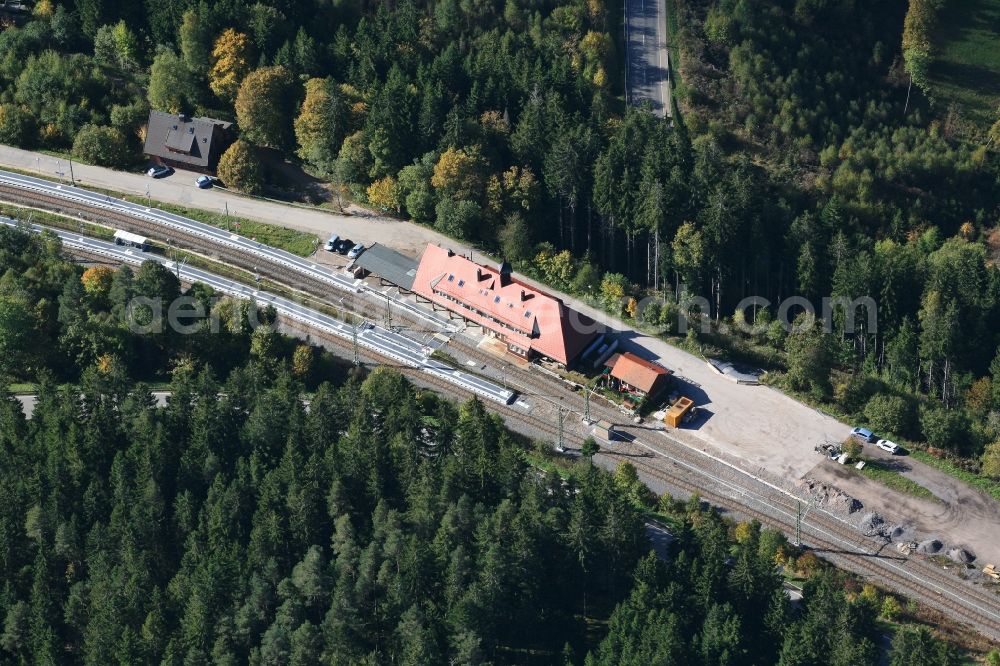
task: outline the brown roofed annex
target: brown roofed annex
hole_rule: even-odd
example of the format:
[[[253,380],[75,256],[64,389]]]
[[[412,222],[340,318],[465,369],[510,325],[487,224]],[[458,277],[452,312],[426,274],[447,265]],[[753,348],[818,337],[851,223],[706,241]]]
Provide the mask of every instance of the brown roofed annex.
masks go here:
[[[192,118],[183,114],[171,114],[153,110],[149,115],[143,152],[162,163],[178,167],[202,171],[213,171],[221,154],[227,146],[230,138],[229,133],[232,123],[215,119],[199,117]]]
[[[613,357],[606,363],[610,368],[610,376],[617,381],[618,389],[623,392],[654,398],[668,386],[672,372],[664,367],[645,360],[630,352],[624,352]]]
[[[534,288],[512,277],[510,266],[505,262],[498,269],[478,264],[448,249],[431,244],[423,252],[412,287],[413,292],[434,304],[447,309],[480,326],[491,335],[505,342],[509,351],[524,358],[544,357],[569,367],[599,334],[599,326],[594,320],[568,307],[558,298]]]

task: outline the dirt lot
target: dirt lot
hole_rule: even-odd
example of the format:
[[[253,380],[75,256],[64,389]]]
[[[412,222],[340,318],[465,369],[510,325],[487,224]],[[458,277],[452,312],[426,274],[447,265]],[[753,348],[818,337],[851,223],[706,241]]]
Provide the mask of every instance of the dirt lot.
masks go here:
[[[990,562],[1000,563],[1000,505],[993,499],[973,489],[954,478],[906,456],[891,456],[866,445],[866,455],[888,460],[892,459],[902,474],[930,490],[942,501],[938,502],[918,498],[892,490],[858,473],[853,468],[823,459],[808,473],[809,477],[838,487],[861,501],[865,506],[864,512],[875,510],[888,520],[912,527],[916,533],[912,538],[916,541],[932,538],[939,539],[948,546],[962,547],[976,555],[979,568]]]

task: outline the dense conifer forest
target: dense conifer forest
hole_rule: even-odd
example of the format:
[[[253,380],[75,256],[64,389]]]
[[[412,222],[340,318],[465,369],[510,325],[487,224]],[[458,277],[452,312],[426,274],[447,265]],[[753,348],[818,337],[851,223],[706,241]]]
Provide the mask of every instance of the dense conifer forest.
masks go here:
[[[611,475],[586,460],[540,465],[550,447],[514,436],[474,398],[459,406],[418,389],[391,368],[362,372],[284,338],[267,326],[245,330],[246,302],[215,301],[224,327],[187,336],[136,335],[116,314],[125,282],[134,294],[182,294],[173,276],[148,262],[136,270],[77,267],[63,258],[58,238],[3,229],[0,258],[3,325],[31,324],[18,335],[3,331],[5,378],[13,371],[37,381],[38,402],[29,420],[13,395],[0,396],[0,654],[5,663],[62,664],[522,664],[879,664],[880,618],[900,619],[911,613],[894,598],[836,571],[756,523],[733,524],[695,498],[686,503],[653,497],[626,462]],[[895,664],[959,664],[956,650],[919,627],[897,630],[891,655]],[[653,507],[669,520],[674,540],[666,553],[652,554],[643,523]],[[806,606],[794,610],[782,588],[782,570],[805,578]],[[168,377],[166,406],[158,406],[149,386],[133,376]],[[184,293],[206,299],[206,287],[194,284]],[[214,335],[216,346],[198,353]]]

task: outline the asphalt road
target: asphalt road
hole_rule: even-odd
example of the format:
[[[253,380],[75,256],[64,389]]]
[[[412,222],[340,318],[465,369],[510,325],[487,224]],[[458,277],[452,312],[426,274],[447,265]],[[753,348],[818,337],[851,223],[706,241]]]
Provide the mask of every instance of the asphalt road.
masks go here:
[[[629,103],[637,107],[648,100],[659,117],[672,116],[669,80],[668,52],[666,45],[666,13],[665,0],[625,0],[626,15],[627,81]]]
[[[363,213],[347,215],[314,208],[293,207],[277,202],[250,198],[218,188],[200,190],[195,184],[198,173],[179,170],[164,178],[154,179],[143,174],[124,172],[74,162],[72,171],[77,184],[83,187],[95,187],[144,197],[148,189],[150,200],[222,213],[226,208],[233,215],[314,233],[324,240],[334,233],[368,244],[378,242],[412,254],[419,254],[428,243],[448,243],[449,239],[431,229],[403,221]],[[43,154],[0,145],[0,165],[38,173],[42,178],[70,181],[70,168],[67,160]]]

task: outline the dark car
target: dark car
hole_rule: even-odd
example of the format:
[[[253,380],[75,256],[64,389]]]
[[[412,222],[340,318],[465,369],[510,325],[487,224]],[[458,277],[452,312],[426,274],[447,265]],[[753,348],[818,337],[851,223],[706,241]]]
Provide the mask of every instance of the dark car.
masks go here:
[[[336,252],[342,255],[346,255],[355,245],[353,241],[349,239],[340,239],[336,247]]]
[[[197,187],[201,189],[207,189],[213,187],[213,180],[211,177],[204,175],[197,177],[196,182]]]

